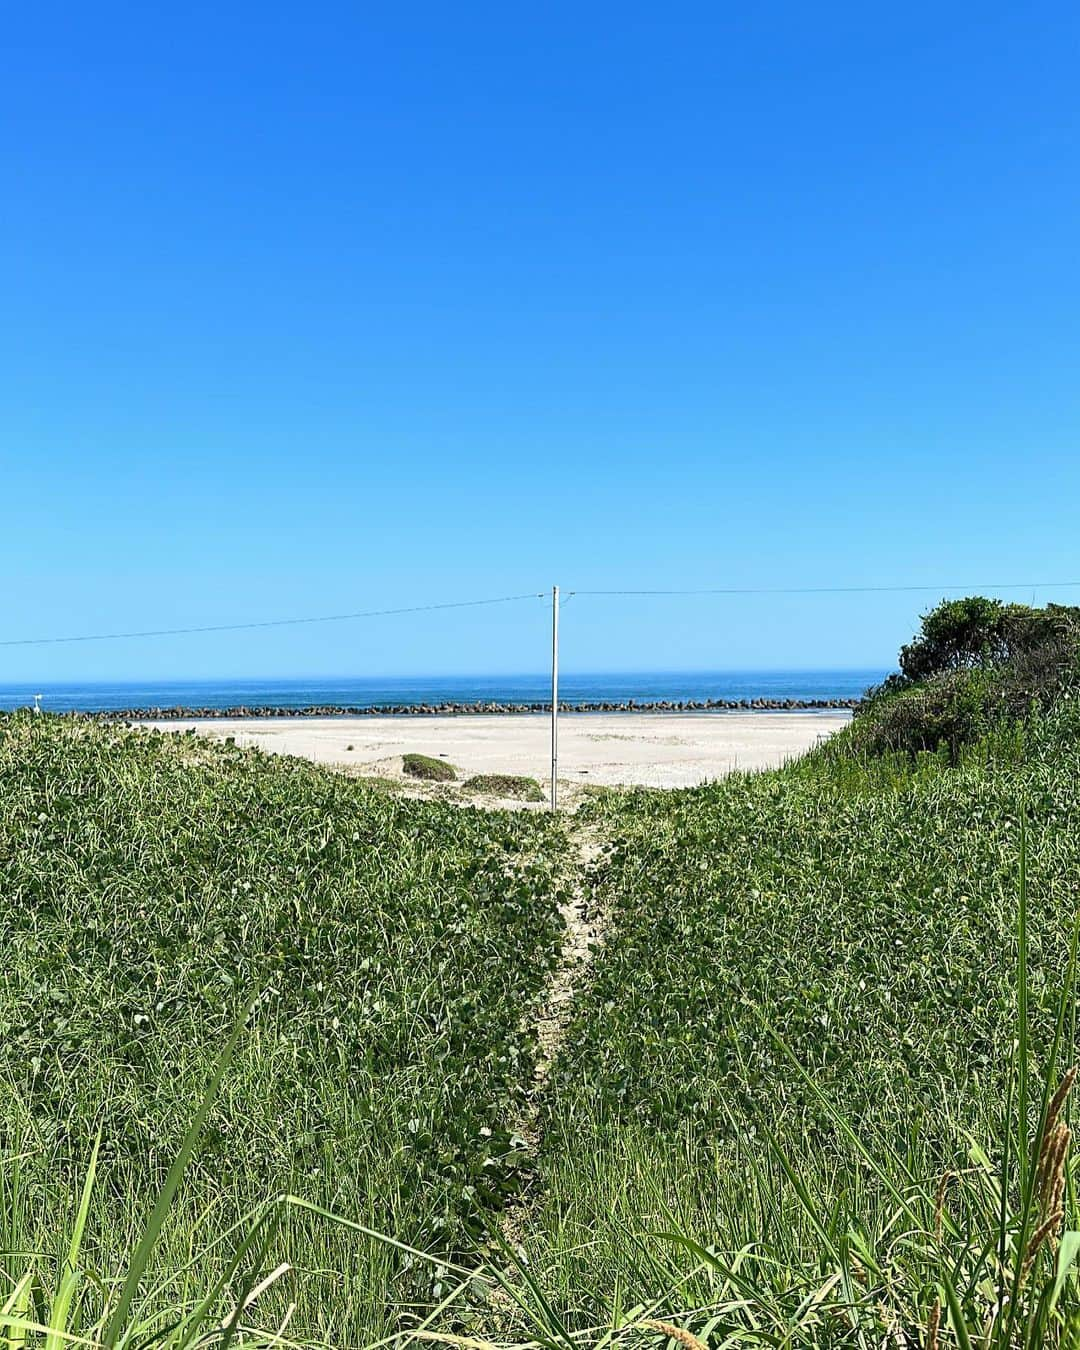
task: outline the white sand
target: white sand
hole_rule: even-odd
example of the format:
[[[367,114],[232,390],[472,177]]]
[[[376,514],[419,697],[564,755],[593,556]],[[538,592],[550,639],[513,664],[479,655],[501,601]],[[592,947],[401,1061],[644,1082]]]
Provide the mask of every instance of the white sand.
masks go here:
[[[847,723],[846,712],[794,713],[638,714],[567,714],[560,717],[559,779],[568,783],[668,787],[695,785],[735,770],[773,767],[803,752]],[[411,751],[448,759],[463,776],[491,773],[525,775],[550,782],[550,719],[543,715],[507,715],[250,719],[152,723],[164,730],[175,731],[193,726],[211,738],[234,737],[237,743],[400,780],[402,755]]]

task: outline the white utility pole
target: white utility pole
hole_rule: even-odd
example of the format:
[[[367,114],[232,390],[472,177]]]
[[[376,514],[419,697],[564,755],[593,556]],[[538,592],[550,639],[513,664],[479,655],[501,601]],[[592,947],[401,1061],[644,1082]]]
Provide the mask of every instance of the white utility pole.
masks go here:
[[[558,734],[558,715],[559,701],[558,682],[559,624],[559,587],[555,585],[552,592],[552,688],[551,711],[551,788],[550,803],[552,812],[557,811]]]

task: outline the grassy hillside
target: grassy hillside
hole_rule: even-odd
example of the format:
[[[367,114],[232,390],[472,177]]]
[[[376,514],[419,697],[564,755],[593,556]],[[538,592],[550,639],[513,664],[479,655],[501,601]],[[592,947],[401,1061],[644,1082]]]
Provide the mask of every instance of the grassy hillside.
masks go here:
[[[964,609],[964,645],[939,643],[953,667],[877,695],[851,730],[786,768],[680,792],[598,793],[570,820],[410,801],[304,763],[196,740],[25,715],[0,719],[0,1010],[0,1336],[62,1350],[64,1337],[34,1331],[47,1322],[113,1350],[100,1322],[226,1041],[252,994],[257,999],[136,1296],[123,1344],[368,1345],[467,1332],[477,1350],[493,1338],[561,1350],[639,1343],[671,1322],[714,1347],[1080,1345],[1079,1232],[1065,1099],[1048,1096],[1077,1052],[1073,990],[1080,859],[1080,706],[1058,658],[996,666]],[[573,889],[606,931],[587,978],[555,981],[575,996],[568,1026],[532,1103],[539,1008],[559,954]],[[97,1137],[102,1144],[79,1251],[64,1257]],[[220,1319],[271,1271],[275,1280],[232,1330]],[[214,1316],[169,1325],[206,1296]],[[501,1248],[495,1236],[506,1223],[523,1256]]]
[[[211,1067],[249,992],[261,992],[168,1225],[156,1265],[160,1307],[203,1288],[230,1245],[221,1234],[260,1204],[285,1190],[432,1252],[454,1255],[470,1248],[513,1177],[516,1156],[505,1128],[530,1072],[529,1010],[558,945],[557,826],[547,817],[485,813],[404,801],[310,765],[178,737],[23,716],[0,718],[0,1074],[6,1087],[0,1118],[6,1167],[0,1185],[0,1247],[9,1253],[9,1289],[32,1251],[53,1271],[98,1129],[104,1140],[88,1240],[94,1268],[109,1274],[134,1241],[198,1103]],[[430,1301],[440,1274],[320,1219],[294,1215],[274,1246],[297,1266],[266,1298],[269,1311],[298,1299],[293,1334],[362,1342],[408,1318],[401,1305]]]
[[[604,1316],[614,1300],[712,1309],[721,1332],[758,1344],[790,1336],[796,1344],[829,1344],[828,1318],[811,1316],[796,1335],[802,1304],[842,1262],[831,1253],[786,1167],[792,1166],[841,1246],[851,1249],[856,1232],[873,1252],[897,1217],[896,1195],[935,1189],[944,1170],[964,1167],[971,1139],[1001,1147],[1016,1059],[1020,818],[1026,819],[1028,1026],[1046,1064],[1067,967],[1080,877],[1080,710],[1067,700],[1050,715],[1003,727],[962,751],[868,759],[853,751],[850,734],[778,772],[734,777],[694,791],[606,796],[592,808],[615,842],[592,876],[594,902],[612,915],[609,937],[556,1069],[532,1256],[560,1304],[583,1324]],[[841,1302],[868,1304],[867,1332],[880,1340],[898,1307],[924,1326],[931,1298],[918,1310],[912,1290],[890,1291],[883,1320],[872,1311],[882,1293],[848,1289]],[[721,1269],[739,1268],[750,1309],[735,1297],[740,1288],[682,1239],[693,1239],[716,1256]],[[861,1155],[845,1128],[852,1128],[885,1165],[883,1178]]]

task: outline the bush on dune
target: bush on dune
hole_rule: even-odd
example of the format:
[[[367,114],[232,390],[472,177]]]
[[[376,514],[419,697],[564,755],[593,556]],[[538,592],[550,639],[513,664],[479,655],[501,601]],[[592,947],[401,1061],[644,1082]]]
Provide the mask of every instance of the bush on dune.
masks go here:
[[[403,756],[403,770],[408,776],[427,781],[443,782],[454,781],[456,777],[456,772],[453,766],[446,761],[417,753],[410,753]]]
[[[899,663],[902,676],[910,684],[949,671],[981,667],[1003,667],[1070,634],[1075,636],[1080,619],[1080,607],[1051,604],[1040,608],[974,596],[961,599],[944,601],[922,617],[920,633],[900,649]]]
[[[537,780],[526,776],[503,774],[474,775],[464,783],[465,788],[481,794],[537,802],[544,800],[544,795]]]
[[[914,753],[946,747],[954,760],[960,748],[1006,722],[1023,718],[1034,709],[1046,709],[1069,691],[1080,678],[1080,608],[1050,604],[1041,609],[979,597],[944,602],[923,616],[920,633],[900,650],[900,670],[869,691],[856,712],[851,734],[843,742],[847,748],[875,755],[895,751]]]

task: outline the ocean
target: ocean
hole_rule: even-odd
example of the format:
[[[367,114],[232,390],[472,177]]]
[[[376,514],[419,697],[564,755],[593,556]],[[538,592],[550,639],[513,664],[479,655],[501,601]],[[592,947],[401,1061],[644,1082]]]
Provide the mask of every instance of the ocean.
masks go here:
[[[31,705],[39,693],[43,711],[103,711],[151,707],[229,707],[266,705],[295,708],[313,705],[380,706],[447,703],[538,703],[551,698],[549,674],[516,676],[340,677],[336,678],[195,680],[47,684],[0,684],[0,709],[8,710]],[[887,673],[881,669],[826,671],[756,671],[595,674],[560,674],[560,700],[567,702],[647,702],[722,699],[854,699]]]

